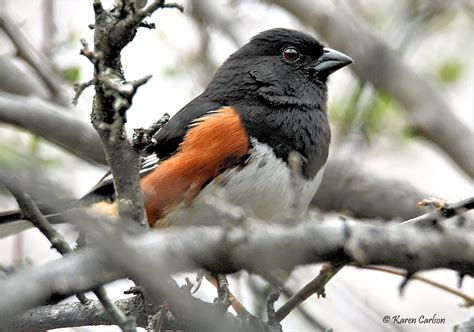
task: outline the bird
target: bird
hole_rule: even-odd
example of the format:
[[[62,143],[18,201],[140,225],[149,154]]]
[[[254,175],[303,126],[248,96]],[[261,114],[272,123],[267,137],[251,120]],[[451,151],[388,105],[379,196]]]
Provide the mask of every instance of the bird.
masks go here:
[[[204,225],[215,222],[219,213],[209,206],[205,197],[216,195],[241,208],[248,215],[268,221],[282,220],[289,211],[300,214],[306,211],[321,181],[328,156],[331,137],[327,109],[329,75],[354,62],[349,56],[325,46],[315,38],[304,32],[283,28],[276,28],[259,33],[236,51],[220,66],[203,92],[187,104],[168,121],[153,137],[153,144],[147,148],[140,167],[140,187],[143,194],[146,213],[149,225],[153,228],[187,225]],[[100,210],[116,210],[114,202],[115,197],[111,173],[107,174],[80,201],[93,203]],[[0,217],[0,228],[14,219],[12,213],[3,213]]]

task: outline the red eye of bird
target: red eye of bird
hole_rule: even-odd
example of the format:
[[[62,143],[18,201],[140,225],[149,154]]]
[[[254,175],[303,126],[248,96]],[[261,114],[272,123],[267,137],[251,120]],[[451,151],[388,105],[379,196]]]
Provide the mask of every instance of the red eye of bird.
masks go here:
[[[299,58],[300,54],[298,50],[296,48],[292,47],[288,47],[284,49],[282,55],[284,59],[291,62],[295,61]]]

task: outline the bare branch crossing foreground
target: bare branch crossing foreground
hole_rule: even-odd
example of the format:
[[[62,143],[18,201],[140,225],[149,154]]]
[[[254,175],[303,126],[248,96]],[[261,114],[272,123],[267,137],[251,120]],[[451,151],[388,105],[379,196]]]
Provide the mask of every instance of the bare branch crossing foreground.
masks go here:
[[[89,223],[89,227],[100,233],[101,241],[91,248],[84,248],[61,259],[38,267],[19,272],[0,284],[0,313],[0,326],[13,323],[12,318],[28,309],[43,303],[44,299],[54,294],[68,295],[88,290],[98,285],[126,277],[122,269],[117,269],[113,262],[120,261],[120,257],[112,257],[115,252],[122,253],[128,248],[134,252],[139,252],[144,267],[160,265],[159,274],[171,274],[204,268],[216,273],[231,273],[244,269],[255,272],[280,268],[289,270],[298,265],[332,261],[349,261],[362,265],[388,265],[401,268],[411,273],[436,268],[448,268],[471,276],[474,272],[474,232],[467,229],[447,229],[443,231],[436,229],[396,224],[379,224],[375,225],[354,221],[331,221],[322,223],[318,220],[308,220],[300,224],[291,226],[271,225],[259,220],[250,220],[237,227],[192,227],[184,229],[173,229],[136,235],[123,235],[118,238],[114,228],[99,226],[105,220]],[[156,283],[164,282],[157,278]]]
[[[45,330],[59,328],[72,327],[88,325],[111,325],[115,323],[109,318],[100,302],[91,300],[87,307],[78,302],[58,305],[43,306],[24,313],[17,317],[15,323],[15,329],[24,331],[27,330]],[[125,300],[120,300],[114,303],[126,314],[136,317],[138,326],[146,326],[147,314],[142,299],[138,296]],[[170,329],[176,329],[177,327],[171,320],[167,320],[165,328]]]
[[[67,242],[59,232],[55,229],[41,212],[35,203],[31,200],[30,196],[23,191],[15,182],[14,178],[5,176],[1,176],[3,185],[9,190],[16,199],[25,218],[33,223],[51,243],[53,248],[63,255],[73,252],[74,250]],[[100,286],[93,289],[94,293],[100,301],[108,314],[113,318],[114,322],[121,327],[123,331],[130,332],[136,331],[134,321],[125,315],[109,298],[104,288]],[[83,305],[88,305],[88,300],[84,294],[79,293],[75,295]],[[0,168],[0,174],[2,171]]]

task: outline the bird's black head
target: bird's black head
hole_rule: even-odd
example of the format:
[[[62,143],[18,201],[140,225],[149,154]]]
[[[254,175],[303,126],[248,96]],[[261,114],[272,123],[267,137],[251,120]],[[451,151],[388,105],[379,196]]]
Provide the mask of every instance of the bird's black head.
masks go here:
[[[224,104],[236,104],[248,101],[253,102],[257,101],[274,105],[285,105],[314,107],[318,105],[325,104],[327,92],[326,84],[328,75],[353,62],[349,57],[339,52],[326,48],[314,38],[304,33],[293,30],[279,28],[265,31],[252,38],[249,42],[234,53],[228,59],[218,70],[208,88],[204,93],[209,98]]]

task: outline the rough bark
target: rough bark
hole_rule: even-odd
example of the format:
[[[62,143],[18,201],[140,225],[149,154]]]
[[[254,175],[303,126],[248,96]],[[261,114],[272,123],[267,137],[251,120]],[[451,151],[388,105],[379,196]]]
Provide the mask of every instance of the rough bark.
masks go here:
[[[228,228],[224,227],[190,227],[117,238],[115,230],[100,226],[100,242],[93,248],[89,248],[67,255],[63,259],[19,272],[0,283],[0,300],[1,324],[5,324],[7,319],[37,305],[54,294],[72,294],[90,289],[98,285],[125,277],[124,272],[115,268],[109,257],[110,253],[128,248],[140,254],[143,269],[159,264],[161,275],[194,270],[203,267],[216,273],[231,273],[244,269],[251,271],[273,270],[277,268],[290,269],[298,265],[310,264],[333,260],[346,260],[364,265],[375,264],[388,265],[404,269],[412,273],[423,270],[439,268],[448,268],[467,274],[474,274],[474,233],[466,229],[451,229],[442,231],[396,224],[370,225],[352,221],[332,221],[321,224],[316,220],[309,221],[295,226],[269,225],[262,221],[249,222],[243,227]]]

